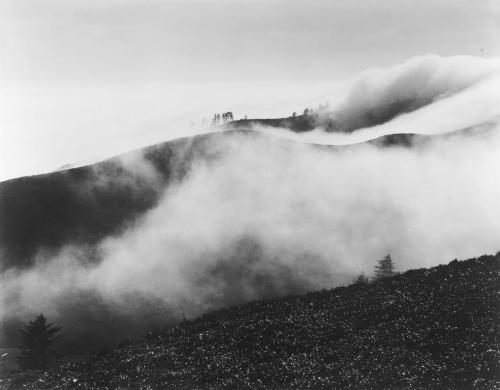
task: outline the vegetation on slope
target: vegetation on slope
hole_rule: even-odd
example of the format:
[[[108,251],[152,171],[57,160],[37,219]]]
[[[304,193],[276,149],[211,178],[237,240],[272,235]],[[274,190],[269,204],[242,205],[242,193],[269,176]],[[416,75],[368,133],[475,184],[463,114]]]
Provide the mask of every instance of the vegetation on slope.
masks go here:
[[[368,284],[360,284],[276,300],[256,302],[240,307],[213,313],[164,331],[150,333],[144,340],[126,342],[119,347],[96,356],[87,362],[67,364],[47,372],[27,372],[4,383],[4,388],[87,388],[91,389],[120,388],[244,388],[441,389],[497,388],[500,382],[500,304],[500,254],[462,261],[456,261],[430,269],[418,269]]]

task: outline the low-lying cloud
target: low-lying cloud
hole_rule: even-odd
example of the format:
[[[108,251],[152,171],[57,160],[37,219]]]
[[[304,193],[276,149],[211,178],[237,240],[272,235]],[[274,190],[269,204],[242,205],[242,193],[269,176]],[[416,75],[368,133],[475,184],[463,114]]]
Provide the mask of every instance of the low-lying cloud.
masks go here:
[[[377,259],[390,252],[399,271],[422,267],[498,251],[500,247],[500,127],[491,104],[485,112],[481,107],[494,80],[491,69],[481,61],[475,69],[460,73],[452,67],[437,72],[434,60],[422,60],[428,72],[437,74],[425,78],[408,75],[400,68],[398,78],[376,73],[377,84],[366,82],[363,92],[352,91],[350,117],[367,110],[378,111],[377,97],[386,101],[416,99],[410,106],[416,123],[400,115],[381,125],[400,132],[409,132],[405,123],[436,124],[470,131],[425,138],[410,147],[383,147],[368,143],[341,147],[323,147],[284,139],[260,132],[213,133],[195,147],[189,141],[179,153],[190,153],[192,157],[183,175],[165,185],[165,175],[157,173],[157,167],[138,153],[122,161],[122,166],[133,180],[125,184],[146,183],[161,194],[155,205],[126,228],[90,246],[73,244],[62,246],[57,253],[40,250],[31,269],[6,269],[0,276],[0,312],[8,324],[40,312],[64,326],[68,339],[100,342],[136,333],[141,329],[251,300],[334,286],[348,282],[359,272],[371,273]],[[99,185],[113,185],[113,180],[104,174]],[[425,87],[415,98],[414,81]],[[314,137],[294,136],[295,140],[314,141]],[[469,105],[469,113],[462,113],[464,101]],[[290,136],[282,128],[276,134]]]
[[[399,270],[431,266],[457,258],[466,258],[500,250],[499,195],[500,140],[498,128],[483,135],[459,135],[434,139],[414,148],[362,145],[332,150],[255,134],[216,135],[206,146],[208,152],[218,156],[213,160],[198,159],[184,180],[168,188],[157,206],[123,234],[103,240],[96,249],[101,260],[97,264],[87,261],[87,248],[65,247],[54,257],[47,259],[40,253],[39,265],[25,271],[11,270],[2,274],[2,313],[24,316],[41,311],[61,323],[72,323],[84,306],[91,304],[97,318],[111,312],[128,319],[135,318],[142,324],[151,324],[159,316],[165,321],[195,316],[210,310],[261,298],[333,286],[348,282],[357,272],[371,273],[376,260],[387,253],[391,253]],[[124,326],[108,320],[104,325],[111,335],[113,327]]]
[[[500,109],[497,102],[500,98],[500,61],[496,59],[488,59],[466,56],[441,57],[433,55],[411,58],[402,64],[384,69],[370,69],[362,74],[348,87],[344,97],[339,99],[331,106],[321,108],[315,112],[315,121],[318,127],[323,128],[327,131],[344,132],[372,128],[372,137],[398,132],[410,132],[432,134],[457,130],[459,126],[468,127],[500,115]]]

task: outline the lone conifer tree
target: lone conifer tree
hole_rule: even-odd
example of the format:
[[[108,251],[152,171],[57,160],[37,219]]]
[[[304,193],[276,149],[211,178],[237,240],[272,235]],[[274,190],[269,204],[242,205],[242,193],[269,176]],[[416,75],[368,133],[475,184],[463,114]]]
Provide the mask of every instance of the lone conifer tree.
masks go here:
[[[49,349],[57,338],[56,334],[62,329],[53,325],[55,324],[48,324],[46,318],[41,314],[31,321],[20,330],[23,346],[21,347],[22,351],[18,359],[19,364],[22,369],[35,369],[46,368],[49,357]]]
[[[360,285],[367,284],[369,283],[369,279],[364,273],[360,273],[353,281],[353,284]]]
[[[392,276],[395,274],[394,269],[394,265],[391,257],[389,253],[382,259],[378,261],[378,263],[375,268],[374,280],[378,280],[383,278]]]

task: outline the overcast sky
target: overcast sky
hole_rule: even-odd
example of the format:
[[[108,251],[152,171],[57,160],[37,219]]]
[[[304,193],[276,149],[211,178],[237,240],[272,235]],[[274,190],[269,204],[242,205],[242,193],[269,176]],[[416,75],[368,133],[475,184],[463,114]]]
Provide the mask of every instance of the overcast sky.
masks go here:
[[[61,165],[105,156],[188,133],[187,125],[215,112],[231,110],[238,116],[282,116],[333,95],[343,82],[366,68],[390,66],[414,56],[430,53],[442,55],[465,54],[486,57],[500,57],[500,2],[493,0],[362,0],[333,1],[329,0],[181,0],[0,0],[0,180],[54,169]]]

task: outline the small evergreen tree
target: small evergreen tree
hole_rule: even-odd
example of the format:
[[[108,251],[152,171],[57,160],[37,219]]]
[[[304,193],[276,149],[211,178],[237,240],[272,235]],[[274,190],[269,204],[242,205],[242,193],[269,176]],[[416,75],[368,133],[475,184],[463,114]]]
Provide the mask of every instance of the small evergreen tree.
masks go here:
[[[364,273],[360,273],[353,281],[353,284],[360,285],[368,284],[369,283],[369,279]]]
[[[18,359],[19,364],[22,369],[37,369],[46,368],[49,358],[49,349],[57,338],[60,337],[55,335],[62,329],[53,325],[55,324],[48,324],[46,318],[41,314],[32,321],[31,321],[20,330],[22,343],[23,343],[21,354]]]
[[[374,280],[380,280],[380,279],[392,276],[395,274],[394,267],[394,265],[391,257],[389,253],[382,259],[378,261],[378,263],[375,268]]]

